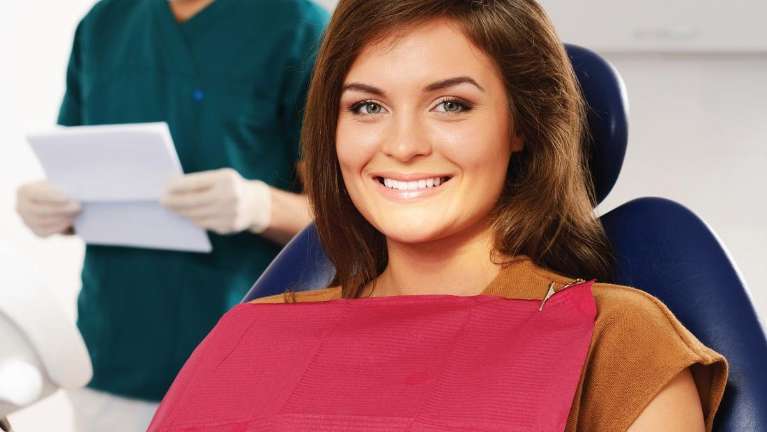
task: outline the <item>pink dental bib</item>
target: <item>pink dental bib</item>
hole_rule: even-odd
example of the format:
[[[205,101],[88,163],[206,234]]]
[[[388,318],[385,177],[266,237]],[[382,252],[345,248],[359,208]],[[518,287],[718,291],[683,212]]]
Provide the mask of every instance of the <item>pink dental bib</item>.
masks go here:
[[[556,293],[539,312],[540,301],[507,299],[488,296],[405,296],[288,304],[242,304],[227,313],[191,356],[162,402],[149,429],[153,432],[380,431],[560,431],[564,430],[592,336],[596,311],[589,281]]]

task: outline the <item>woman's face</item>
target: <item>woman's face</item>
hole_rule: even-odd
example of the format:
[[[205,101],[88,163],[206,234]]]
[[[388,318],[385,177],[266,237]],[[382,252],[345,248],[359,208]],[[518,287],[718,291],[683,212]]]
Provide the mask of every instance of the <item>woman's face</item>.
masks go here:
[[[366,219],[390,240],[413,243],[437,240],[474,228],[485,222],[501,193],[511,153],[521,149],[521,140],[512,135],[507,97],[501,76],[492,60],[472,44],[454,24],[441,20],[414,27],[406,32],[366,47],[353,64],[344,82],[337,128],[336,149],[345,185],[356,207]]]

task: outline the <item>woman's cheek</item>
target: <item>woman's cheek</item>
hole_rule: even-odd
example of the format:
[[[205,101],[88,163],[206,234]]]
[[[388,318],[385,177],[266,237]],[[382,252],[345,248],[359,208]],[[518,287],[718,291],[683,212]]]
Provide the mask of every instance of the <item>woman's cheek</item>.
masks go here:
[[[347,169],[361,170],[374,156],[379,146],[380,132],[375,124],[355,124],[353,120],[343,122],[339,122],[338,131],[336,135],[336,149],[340,164]]]
[[[482,149],[485,145],[483,135],[487,133],[475,124],[470,122],[457,122],[452,124],[443,124],[432,129],[432,142],[439,148],[439,152],[447,159],[459,166],[463,168],[471,167],[482,164],[489,155],[488,149]]]

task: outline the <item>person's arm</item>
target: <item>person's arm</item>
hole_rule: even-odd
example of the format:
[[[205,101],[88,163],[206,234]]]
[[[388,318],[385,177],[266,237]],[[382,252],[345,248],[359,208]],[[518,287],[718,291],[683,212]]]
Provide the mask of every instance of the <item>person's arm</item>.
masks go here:
[[[269,226],[262,234],[265,237],[280,244],[285,244],[297,233],[310,223],[312,219],[309,203],[306,195],[289,192],[270,187],[271,197],[271,222]]]
[[[666,431],[671,432],[700,432],[705,431],[704,419],[699,394],[689,368],[683,371],[670,381],[648,405],[627,431],[630,432],[643,432],[647,431],[660,432]]]
[[[223,235],[246,231],[262,235],[276,242],[284,244],[311,221],[309,206],[305,195],[288,192],[274,188],[261,181],[244,179],[238,172],[230,168],[221,169],[190,174],[172,180],[161,203],[169,209],[189,219],[197,225]]]

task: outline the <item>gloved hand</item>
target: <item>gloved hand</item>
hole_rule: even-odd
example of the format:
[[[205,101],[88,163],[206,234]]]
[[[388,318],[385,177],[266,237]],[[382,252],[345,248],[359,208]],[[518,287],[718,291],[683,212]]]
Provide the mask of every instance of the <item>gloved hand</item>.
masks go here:
[[[79,203],[70,199],[61,191],[46,181],[42,180],[22,185],[18,188],[17,193],[16,211],[21,217],[24,223],[39,237],[46,237],[56,234],[65,233],[71,229],[75,218],[82,208]]]
[[[228,234],[248,230],[255,233],[261,233],[269,227],[271,216],[271,194],[269,186],[260,181],[243,179],[236,171],[230,168],[189,174],[171,181],[161,202],[165,207],[187,218],[200,227],[211,230],[219,234]]]

